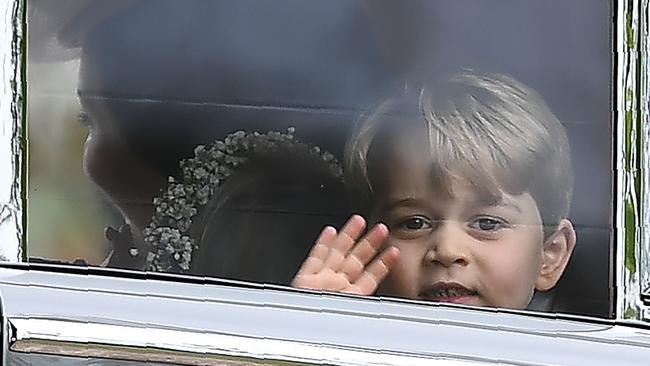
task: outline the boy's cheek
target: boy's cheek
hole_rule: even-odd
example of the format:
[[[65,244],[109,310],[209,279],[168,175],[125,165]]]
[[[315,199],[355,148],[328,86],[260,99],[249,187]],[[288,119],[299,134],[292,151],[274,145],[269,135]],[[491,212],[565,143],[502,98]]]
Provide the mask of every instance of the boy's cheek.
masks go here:
[[[484,268],[483,280],[486,286],[486,290],[484,294],[493,306],[501,306],[509,308],[525,308],[528,304],[532,297],[539,272],[540,262],[530,253],[514,253],[492,253],[496,255],[489,262],[490,268]]]
[[[400,255],[398,260],[385,279],[380,285],[378,290],[378,294],[398,297],[413,298],[417,297],[418,292],[417,287],[419,283],[420,275],[420,261],[416,260],[417,255],[413,250],[407,246],[388,240],[386,246],[396,246],[400,251]]]
[[[377,294],[379,295],[395,297],[408,298],[414,298],[412,287],[408,281],[404,279],[400,272],[394,268],[388,276],[382,281],[378,287]]]

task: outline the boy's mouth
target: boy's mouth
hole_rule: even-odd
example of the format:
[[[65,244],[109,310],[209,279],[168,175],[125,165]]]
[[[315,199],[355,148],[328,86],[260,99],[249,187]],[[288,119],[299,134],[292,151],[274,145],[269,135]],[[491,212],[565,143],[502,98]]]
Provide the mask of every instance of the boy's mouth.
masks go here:
[[[475,291],[468,289],[462,285],[454,282],[438,282],[424,289],[417,295],[422,300],[465,304],[471,304],[478,293]]]

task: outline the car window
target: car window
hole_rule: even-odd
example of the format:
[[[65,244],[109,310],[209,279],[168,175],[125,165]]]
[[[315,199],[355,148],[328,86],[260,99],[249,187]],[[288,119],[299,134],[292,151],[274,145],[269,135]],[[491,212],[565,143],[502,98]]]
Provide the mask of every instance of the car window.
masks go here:
[[[112,1],[32,0],[27,3],[27,98],[28,158],[26,251],[29,262],[98,266],[267,283],[349,293],[609,317],[613,315],[613,128],[612,2],[606,0],[534,1],[411,1],[270,1],[154,0]]]

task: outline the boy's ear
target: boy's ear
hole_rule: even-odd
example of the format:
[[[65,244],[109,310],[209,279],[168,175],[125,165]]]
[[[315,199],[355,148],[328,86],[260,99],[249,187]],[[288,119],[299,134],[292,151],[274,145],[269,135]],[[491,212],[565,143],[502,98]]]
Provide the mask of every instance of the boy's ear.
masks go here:
[[[569,220],[563,219],[558,225],[556,230],[543,244],[542,265],[538,279],[536,283],[536,289],[542,291],[550,290],[556,285],[564,271],[568,263],[575,246],[576,240],[576,234],[572,224]]]

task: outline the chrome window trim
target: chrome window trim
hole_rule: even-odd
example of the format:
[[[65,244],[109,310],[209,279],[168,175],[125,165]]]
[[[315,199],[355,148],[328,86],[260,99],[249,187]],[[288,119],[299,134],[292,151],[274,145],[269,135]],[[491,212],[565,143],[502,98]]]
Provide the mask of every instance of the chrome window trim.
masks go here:
[[[616,300],[615,313],[617,319],[627,319],[633,321],[650,321],[650,195],[647,191],[650,186],[650,122],[648,110],[649,96],[648,72],[650,68],[648,56],[650,35],[649,36],[649,0],[617,1],[615,39],[615,100],[616,112],[614,122],[616,138],[615,153],[616,184],[615,201],[615,292]]]
[[[1,21],[3,25],[0,29],[0,60],[3,68],[0,78],[0,118],[2,130],[0,134],[0,260],[14,262],[19,261],[23,253],[21,247],[24,231],[24,217],[23,213],[25,172],[24,158],[26,154],[23,143],[26,139],[26,129],[23,129],[26,108],[24,100],[25,91],[24,36],[24,0],[1,0],[0,5]]]
[[[226,361],[248,364],[257,364],[268,361],[273,361],[336,365],[429,365],[433,360],[442,365],[469,365],[484,364],[479,360],[463,360],[456,356],[427,357],[415,354],[381,352],[351,347],[266,338],[248,337],[235,335],[149,327],[136,327],[127,325],[105,324],[90,321],[84,322],[56,319],[32,318],[12,318],[10,322],[14,332],[9,350],[16,352],[62,355],[89,358],[105,358],[149,362],[172,362],[185,365],[202,365],[221,364]]]
[[[650,186],[650,78],[648,74],[650,70],[650,2],[646,0],[642,0],[640,7],[640,17],[638,31],[638,60],[639,78],[636,89],[639,95],[638,124],[642,125],[641,132],[640,156],[641,174],[640,190],[641,194],[641,215],[639,229],[640,248],[637,252],[639,257],[641,296],[641,320],[650,321],[650,197],[648,190]]]
[[[628,136],[625,123],[619,123],[625,120],[627,111],[633,112],[633,99],[635,95],[626,93],[633,82],[626,79],[635,76],[634,70],[628,70],[634,67],[636,60],[632,51],[627,42],[628,38],[627,27],[620,25],[625,25],[628,18],[633,22],[635,11],[635,1],[618,1],[616,5],[615,32],[615,77],[613,78],[615,90],[616,115],[612,119],[615,130],[616,143],[614,147],[614,155],[615,161],[614,168],[616,172],[615,189],[615,236],[614,241],[616,258],[614,271],[616,284],[616,302],[615,313],[617,318],[621,318],[628,306],[636,306],[634,294],[628,295],[629,291],[625,292],[626,285],[634,282],[634,271],[625,270],[626,255],[629,251],[623,243],[627,244],[628,240],[632,240],[625,230],[630,219],[625,215],[626,211],[627,198],[629,197],[629,206],[636,204],[635,195],[628,195],[629,185],[633,182],[626,168],[626,158],[630,155],[626,149],[626,142],[634,137],[634,133]],[[630,292],[635,288],[632,284]],[[633,221],[635,216],[631,217]]]

